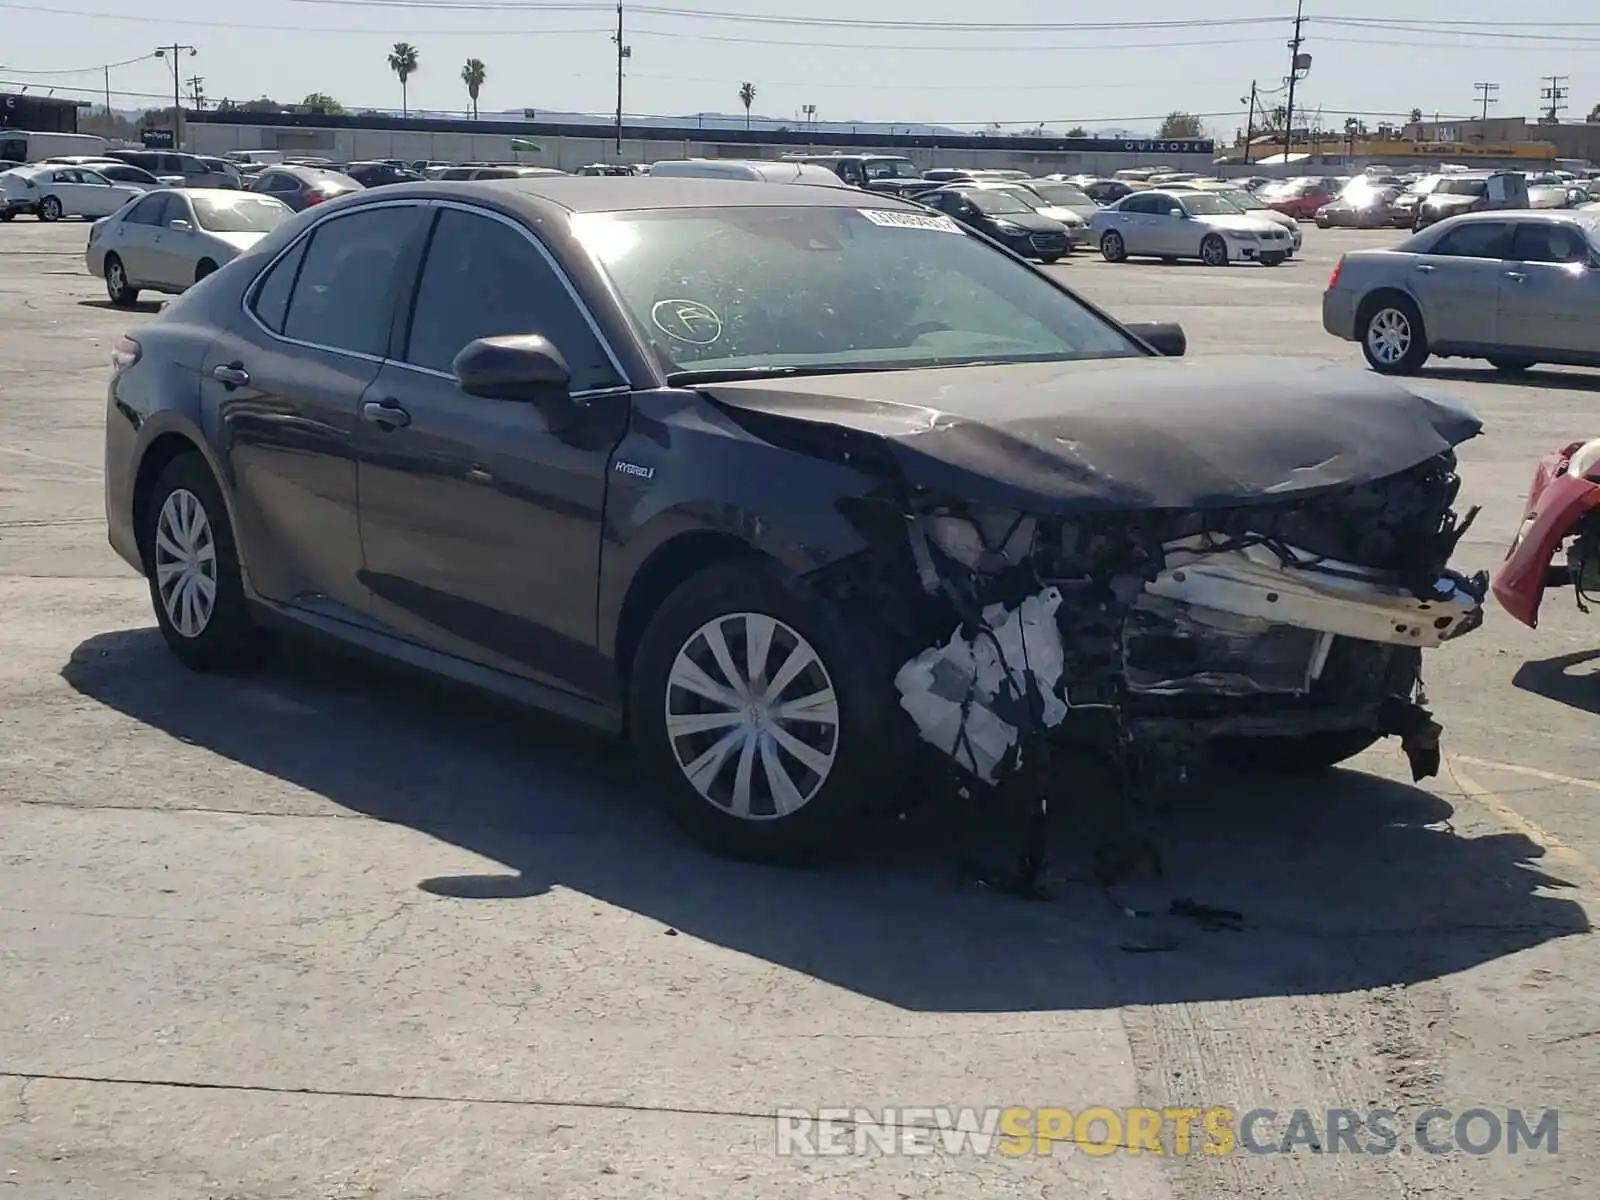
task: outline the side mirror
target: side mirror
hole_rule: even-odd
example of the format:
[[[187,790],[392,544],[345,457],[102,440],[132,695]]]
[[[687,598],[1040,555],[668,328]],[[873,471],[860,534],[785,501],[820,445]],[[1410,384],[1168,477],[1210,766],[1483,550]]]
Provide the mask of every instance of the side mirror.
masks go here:
[[[1178,206],[1174,206],[1168,210],[1168,215],[1180,219],[1186,218],[1187,214],[1184,209]]]
[[[175,231],[190,231],[192,227],[191,223],[184,219],[179,218],[168,221],[168,228]]]
[[[1183,328],[1178,323],[1129,323],[1123,327],[1162,356],[1169,357],[1182,357],[1186,355],[1187,341]]]
[[[577,409],[569,394],[571,371],[558,349],[541,335],[506,335],[473,340],[455,356],[452,367],[460,388],[470,396],[536,404],[553,426],[563,425]]]

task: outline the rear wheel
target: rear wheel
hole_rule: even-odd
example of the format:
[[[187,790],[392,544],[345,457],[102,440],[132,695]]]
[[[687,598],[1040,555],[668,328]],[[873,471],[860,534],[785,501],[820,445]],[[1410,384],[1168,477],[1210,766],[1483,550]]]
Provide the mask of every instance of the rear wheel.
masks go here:
[[[846,840],[872,797],[886,795],[895,780],[892,716],[899,711],[888,668],[881,666],[872,646],[829,601],[810,592],[771,563],[747,560],[710,567],[685,581],[657,611],[643,635],[630,685],[629,721],[637,753],[674,819],[697,840],[719,854],[765,861],[797,861],[836,847]]]
[[[15,219],[16,211],[8,209],[0,212],[0,222],[10,222]]]
[[[104,265],[104,273],[107,295],[112,304],[120,307],[133,305],[138,301],[139,289],[130,285],[125,268],[119,257],[115,253],[107,255]]]
[[[1117,263],[1124,261],[1127,256],[1125,244],[1120,234],[1115,231],[1108,231],[1103,236],[1100,243],[1100,250],[1106,262]]]
[[[209,259],[202,259],[197,265],[194,277],[196,284],[218,269],[217,263]]]
[[[48,196],[41,201],[38,210],[38,219],[44,222],[54,222],[60,220],[63,214],[63,210],[60,200],[54,196]]]
[[[1512,375],[1524,373],[1536,364],[1530,360],[1495,357],[1488,360],[1491,366],[1498,372],[1502,374]]]
[[[1421,317],[1414,303],[1404,296],[1390,295],[1365,305],[1358,323],[1365,357],[1375,371],[1385,374],[1412,374],[1419,370],[1430,354]]]
[[[177,456],[164,467],[141,505],[140,540],[156,618],[167,647],[183,664],[195,670],[213,672],[245,670],[258,665],[270,647],[270,638],[253,623],[243,587],[241,568],[226,506],[211,472],[197,453]]]
[[[1200,259],[1204,265],[1212,267],[1219,267],[1228,265],[1228,253],[1226,243],[1220,235],[1210,234],[1203,239],[1200,248]]]

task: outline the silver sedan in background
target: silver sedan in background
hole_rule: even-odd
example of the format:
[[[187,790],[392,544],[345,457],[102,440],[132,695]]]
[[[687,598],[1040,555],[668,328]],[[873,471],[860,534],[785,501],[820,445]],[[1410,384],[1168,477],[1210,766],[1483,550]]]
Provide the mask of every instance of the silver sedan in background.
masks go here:
[[[288,206],[270,196],[219,189],[167,189],[154,192],[91,227],[85,258],[89,272],[105,280],[108,297],[117,306],[136,303],[140,290],[179,294],[250,247],[294,214]]]
[[[1344,255],[1335,270],[1323,297],[1323,322],[1326,332],[1360,344],[1372,369],[1387,374],[1414,374],[1430,356],[1484,358],[1499,371],[1513,373],[1543,363],[1600,367],[1600,214],[1564,211],[1500,210],[1445,219],[1392,249],[1361,250]]]

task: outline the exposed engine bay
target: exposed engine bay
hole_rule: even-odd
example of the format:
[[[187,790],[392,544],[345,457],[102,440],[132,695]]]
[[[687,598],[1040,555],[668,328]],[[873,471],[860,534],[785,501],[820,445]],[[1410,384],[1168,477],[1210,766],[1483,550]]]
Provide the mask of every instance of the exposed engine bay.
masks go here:
[[[1477,511],[1458,517],[1453,508],[1460,487],[1453,450],[1406,471],[1375,482],[1283,501],[1198,512],[1162,510],[1050,518],[914,495],[901,515],[911,568],[925,602],[895,625],[926,630],[944,614],[937,636],[903,660],[895,680],[902,704],[922,736],[979,789],[1002,789],[1026,777],[1030,761],[1065,743],[1088,748],[1116,760],[1132,792],[1147,793],[1187,778],[1192,764],[1218,739],[1288,739],[1330,731],[1400,737],[1417,780],[1437,773],[1439,727],[1426,709],[1419,655],[1480,625],[1488,575],[1465,578],[1447,563]]]

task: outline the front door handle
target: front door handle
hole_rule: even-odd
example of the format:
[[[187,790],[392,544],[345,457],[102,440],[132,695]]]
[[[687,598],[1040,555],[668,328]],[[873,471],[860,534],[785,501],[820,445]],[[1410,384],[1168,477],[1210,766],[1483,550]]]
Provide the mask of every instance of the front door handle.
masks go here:
[[[212,369],[212,377],[230,389],[248,384],[250,379],[249,373],[243,367],[241,363],[236,362],[231,364],[219,365]]]
[[[1419,264],[1416,268],[1417,272],[1426,274],[1428,273],[1432,273],[1435,269],[1434,265],[1424,264]]]
[[[1527,278],[1526,274],[1518,272],[1505,272],[1505,278],[1518,282],[1523,282]]]
[[[389,429],[403,427],[409,425],[411,420],[409,413],[401,407],[395,399],[387,399],[380,402],[368,402],[363,404],[361,414],[364,419]]]

